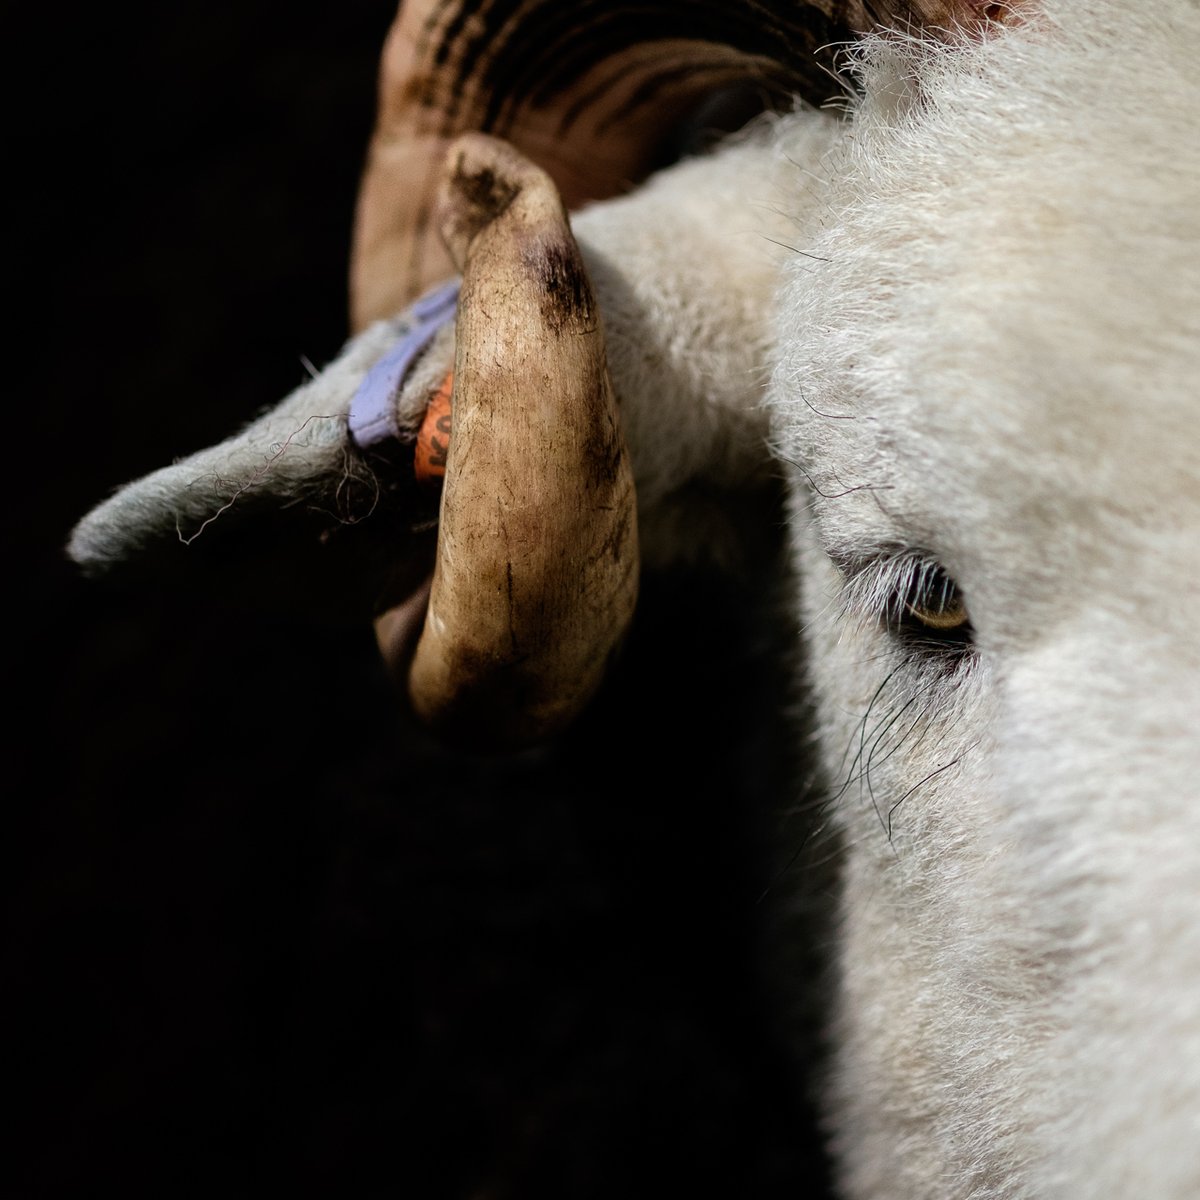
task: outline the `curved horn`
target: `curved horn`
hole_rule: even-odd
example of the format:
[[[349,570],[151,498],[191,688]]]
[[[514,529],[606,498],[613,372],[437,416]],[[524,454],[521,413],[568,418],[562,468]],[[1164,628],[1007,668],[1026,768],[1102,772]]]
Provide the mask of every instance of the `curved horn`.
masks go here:
[[[594,693],[633,616],[638,580],[637,526],[632,476],[606,361],[600,315],[559,194],[550,178],[500,139],[468,133],[451,147],[439,202],[443,236],[462,272],[454,378],[454,422],[440,512],[437,561],[423,630],[408,677],[415,710],[437,731],[481,748],[521,747],[563,729]]]

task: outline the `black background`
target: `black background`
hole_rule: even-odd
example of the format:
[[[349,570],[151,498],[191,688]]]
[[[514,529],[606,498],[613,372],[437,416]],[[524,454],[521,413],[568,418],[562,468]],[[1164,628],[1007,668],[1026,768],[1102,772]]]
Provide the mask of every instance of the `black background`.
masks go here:
[[[819,1196],[824,1185],[797,1070],[777,1030],[783,984],[769,962],[769,853],[780,805],[782,673],[742,591],[705,578],[647,579],[629,656],[582,726],[547,750],[495,761],[445,753],[412,726],[383,674],[370,629],[327,626],[287,610],[260,612],[234,593],[219,599],[116,590],[82,580],[62,552],[72,524],[117,486],[226,436],[336,354],[347,334],[346,275],[353,202],[373,114],[376,64],[392,3],[206,6],[187,0],[173,5],[46,12],[10,26],[9,51],[24,69],[10,78],[9,400],[10,649],[6,968],[16,1148],[9,1196],[256,1196],[282,1189],[301,1195],[449,1197]]]

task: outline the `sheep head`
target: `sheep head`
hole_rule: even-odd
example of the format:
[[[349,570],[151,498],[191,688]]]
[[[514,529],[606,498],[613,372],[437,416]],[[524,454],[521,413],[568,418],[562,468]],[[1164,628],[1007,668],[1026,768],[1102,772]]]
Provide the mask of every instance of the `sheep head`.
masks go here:
[[[378,120],[362,184],[351,267],[352,343],[318,378],[228,440],[125,486],[78,524],[68,552],[89,571],[180,577],[186,586],[254,593],[353,620],[376,619],[385,658],[410,681],[416,710],[442,731],[493,730],[501,743],[521,744],[559,729],[591,694],[633,611],[639,539],[632,469],[621,438],[624,419],[607,372],[602,321],[607,299],[622,313],[612,358],[632,392],[645,383],[644,363],[671,360],[688,341],[707,378],[677,388],[712,412],[712,394],[744,372],[743,348],[762,345],[773,277],[766,271],[744,286],[738,335],[718,345],[709,330],[726,326],[727,269],[714,256],[690,327],[661,327],[656,304],[630,305],[648,269],[679,276],[676,255],[712,216],[707,212],[659,246],[655,263],[622,262],[621,234],[598,233],[581,261],[566,214],[642,182],[678,147],[679,131],[712,94],[751,86],[757,108],[833,92],[831,47],[878,25],[946,24],[989,18],[996,6],[933,1],[712,6],[676,0],[581,11],[568,20],[548,0],[525,0],[502,24],[491,7],[470,3],[403,3],[383,52]],[[464,277],[457,324],[436,336],[394,397],[396,441],[364,449],[349,436],[349,402],[368,372],[410,324],[421,291],[458,273]],[[455,426],[443,493],[413,477],[412,448],[429,396],[453,364]],[[728,449],[714,430],[710,459],[722,461],[721,497],[762,489],[761,426],[750,419]],[[686,463],[665,483],[647,437],[638,495],[681,494],[707,467]],[[489,534],[499,517],[495,496],[513,497],[524,576]],[[703,118],[734,125],[745,115],[744,96],[730,113]],[[496,191],[482,200],[479,184],[489,171]],[[532,262],[553,244],[555,268]],[[477,715],[487,708],[512,718],[488,723]],[[588,277],[603,273],[598,304]],[[493,141],[456,140],[479,129]],[[431,577],[428,621],[421,606]]]

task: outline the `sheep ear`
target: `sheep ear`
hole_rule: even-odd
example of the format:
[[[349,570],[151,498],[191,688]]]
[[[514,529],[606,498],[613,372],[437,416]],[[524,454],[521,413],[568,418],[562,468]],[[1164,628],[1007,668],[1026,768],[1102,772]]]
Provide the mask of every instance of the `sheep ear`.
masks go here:
[[[423,382],[443,376],[453,361],[453,329],[448,327],[427,349],[400,408],[398,436],[364,452],[350,434],[351,405],[372,370],[415,323],[411,308],[394,321],[376,323],[355,337],[321,374],[229,438],[124,486],[82,518],[72,532],[65,550],[86,575],[130,587],[171,586],[223,596],[240,604],[302,606],[326,618],[367,621],[414,590],[432,567],[439,489],[418,483],[413,474],[413,440],[428,394]]]

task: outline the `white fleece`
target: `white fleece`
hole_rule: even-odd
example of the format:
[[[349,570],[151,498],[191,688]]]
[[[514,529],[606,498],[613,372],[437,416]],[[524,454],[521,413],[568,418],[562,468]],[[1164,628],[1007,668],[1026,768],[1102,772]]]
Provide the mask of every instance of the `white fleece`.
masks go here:
[[[1188,0],[1139,5],[1110,0],[1046,0],[1029,8],[1029,22],[974,44],[933,45],[888,38],[863,48],[864,99],[832,173],[828,206],[788,270],[777,312],[778,360],[771,392],[774,446],[795,468],[792,530],[804,584],[802,603],[820,745],[830,785],[849,782],[831,808],[845,847],[830,1119],[844,1194],[857,1200],[969,1197],[1188,1200],[1200,1195],[1200,510],[1200,7]],[[940,565],[962,592],[975,630],[973,650],[942,663],[879,617],[894,595],[911,586],[913,558]]]

